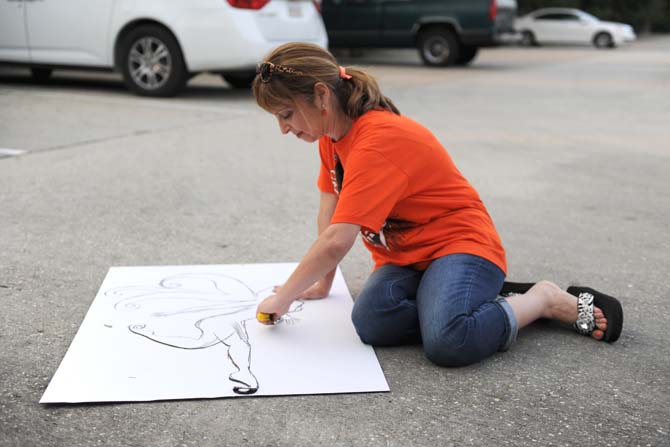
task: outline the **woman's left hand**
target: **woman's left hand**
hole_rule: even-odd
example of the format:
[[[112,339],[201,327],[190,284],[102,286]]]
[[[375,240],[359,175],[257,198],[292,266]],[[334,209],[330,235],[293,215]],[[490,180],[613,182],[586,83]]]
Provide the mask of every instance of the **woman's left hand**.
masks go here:
[[[286,299],[280,299],[278,295],[274,294],[266,298],[258,305],[257,309],[257,313],[263,313],[270,314],[273,319],[269,322],[263,323],[270,325],[277,321],[282,316],[288,312],[292,301],[286,302]]]

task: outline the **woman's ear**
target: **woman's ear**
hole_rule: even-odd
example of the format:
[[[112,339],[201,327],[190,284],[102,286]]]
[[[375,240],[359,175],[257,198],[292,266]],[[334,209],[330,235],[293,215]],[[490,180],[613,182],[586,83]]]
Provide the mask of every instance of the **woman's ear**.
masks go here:
[[[327,85],[322,82],[318,82],[314,85],[314,89],[315,105],[318,107],[323,107],[330,99],[330,90]]]

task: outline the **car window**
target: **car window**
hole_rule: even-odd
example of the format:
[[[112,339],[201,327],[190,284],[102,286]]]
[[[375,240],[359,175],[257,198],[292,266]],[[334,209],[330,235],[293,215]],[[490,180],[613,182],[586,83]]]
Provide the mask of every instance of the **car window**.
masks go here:
[[[536,20],[548,20],[559,21],[578,20],[578,17],[572,14],[564,13],[548,13],[544,14],[541,14],[535,17]]]
[[[563,14],[563,18],[560,20],[571,21],[578,21],[579,19],[579,17],[573,14],[569,14],[565,13],[567,14]]]
[[[544,14],[540,14],[536,16],[535,17],[536,20],[556,20],[556,14],[546,13]]]
[[[593,21],[598,21],[600,20],[596,17],[588,13],[584,12],[580,12],[579,17],[579,18],[584,21],[588,21],[595,22]]]

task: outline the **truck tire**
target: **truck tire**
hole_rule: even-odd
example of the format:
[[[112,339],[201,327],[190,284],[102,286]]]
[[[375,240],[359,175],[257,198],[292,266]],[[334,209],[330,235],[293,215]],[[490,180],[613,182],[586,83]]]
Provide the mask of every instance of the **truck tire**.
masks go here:
[[[475,46],[463,45],[460,46],[459,57],[455,64],[463,66],[468,64],[476,57],[479,48]]]
[[[173,96],[183,89],[188,79],[188,73],[180,47],[174,36],[166,29],[157,25],[143,25],[129,31],[123,38],[120,49],[120,66],[126,86],[132,91],[142,96],[161,97]]]
[[[445,28],[431,28],[420,33],[418,40],[418,49],[421,57],[426,65],[433,66],[450,66],[455,64],[458,60],[460,56],[460,45],[457,38],[453,32]]]

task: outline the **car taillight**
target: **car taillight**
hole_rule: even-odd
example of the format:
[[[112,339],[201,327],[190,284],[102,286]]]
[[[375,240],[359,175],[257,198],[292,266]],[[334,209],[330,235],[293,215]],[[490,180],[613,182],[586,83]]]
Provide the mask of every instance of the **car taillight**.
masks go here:
[[[230,5],[236,8],[249,9],[253,9],[255,10],[263,8],[270,0],[227,0]]]
[[[313,3],[316,9],[320,14],[321,12],[321,0],[313,0]]]
[[[496,0],[491,0],[489,6],[489,16],[491,20],[491,21],[495,21],[495,20],[497,16],[497,5]]]

